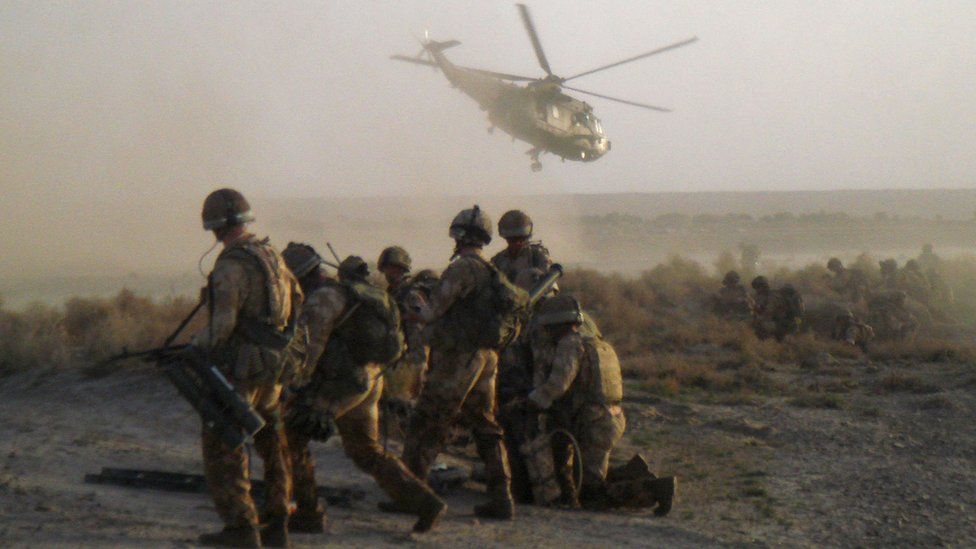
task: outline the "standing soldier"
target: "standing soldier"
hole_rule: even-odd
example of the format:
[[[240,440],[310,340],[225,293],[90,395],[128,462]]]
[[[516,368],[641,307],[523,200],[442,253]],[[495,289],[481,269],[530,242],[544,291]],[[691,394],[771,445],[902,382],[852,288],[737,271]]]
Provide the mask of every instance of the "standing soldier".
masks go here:
[[[752,325],[757,338],[764,339],[773,336],[778,341],[782,341],[787,335],[796,333],[799,328],[804,310],[802,297],[794,287],[788,284],[776,291],[772,291],[768,282],[764,276],[758,276],[750,283],[755,292]]]
[[[496,420],[496,400],[495,389],[498,361],[497,344],[488,340],[495,339],[488,331],[495,323],[493,300],[496,284],[505,280],[482,255],[482,248],[491,242],[492,220],[477,206],[459,212],[451,224],[449,234],[456,244],[452,262],[443,273],[428,302],[421,300],[411,307],[420,320],[429,325],[431,350],[430,369],[405,437],[403,456],[410,469],[419,477],[426,478],[431,466],[447,440],[451,427],[461,417],[472,430],[478,453],[484,463],[489,502],[475,507],[475,514],[479,517],[510,520],[515,516],[510,486],[510,471],[501,427]]]
[[[713,304],[713,312],[722,317],[738,319],[748,319],[752,311],[753,303],[745,287],[741,284],[739,273],[733,270],[726,273],[722,281],[722,286],[715,298]]]
[[[299,390],[289,405],[287,419],[297,510],[291,521],[295,531],[322,532],[325,512],[318,499],[312,458],[308,450],[309,441],[329,438],[333,421],[339,432],[346,453],[360,469],[372,475],[382,489],[403,509],[416,515],[418,519],[413,528],[417,532],[429,531],[448,508],[423,481],[412,474],[400,460],[385,450],[379,442],[379,402],[383,389],[383,369],[402,352],[403,339],[399,332],[399,316],[396,306],[385,293],[367,282],[368,267],[362,259],[351,255],[338,266],[339,283],[325,278],[318,267],[323,261],[310,245],[290,244],[285,256],[300,274],[299,280],[308,297],[300,319],[308,334],[307,361],[315,369],[309,384]],[[301,265],[313,265],[312,269],[299,269]]]
[[[249,204],[239,192],[226,188],[212,192],[204,201],[202,215],[204,229],[211,231],[224,246],[208,279],[209,322],[207,327],[194,337],[192,347],[205,353],[217,365],[245,400],[255,407],[266,421],[266,426],[254,436],[254,446],[263,461],[267,489],[264,513],[268,524],[258,533],[258,514],[250,492],[248,456],[243,447],[234,450],[226,446],[213,431],[204,427],[202,434],[202,447],[205,476],[217,510],[225,525],[221,532],[199,536],[203,545],[251,547],[288,545],[287,519],[290,487],[284,434],[279,407],[281,388],[279,381],[282,368],[281,353],[290,340],[301,301],[301,293],[293,276],[278,253],[267,241],[256,238],[244,226],[254,220]]]
[[[401,313],[402,327],[407,345],[407,350],[392,370],[387,376],[386,397],[404,397],[410,399],[417,396],[427,364],[428,355],[426,345],[422,336],[422,324],[410,320],[406,310],[406,305],[412,292],[429,292],[436,279],[431,271],[425,270],[414,276],[409,276],[412,264],[411,256],[401,246],[389,246],[382,251],[377,261],[377,268],[384,276],[387,282],[387,291],[397,304]]]
[[[827,267],[834,275],[828,282],[831,288],[842,296],[847,301],[852,304],[859,304],[870,297],[870,292],[868,280],[864,272],[856,268],[846,268],[838,258],[835,257],[828,260]]]
[[[533,223],[530,217],[520,210],[510,210],[500,218],[498,227],[499,233],[506,241],[507,245],[506,249],[492,257],[491,262],[511,281],[515,283],[530,280],[525,277],[519,277],[525,270],[537,269],[543,273],[547,272],[551,264],[548,250],[539,242],[530,241],[533,233]],[[528,286],[522,288],[528,290]]]

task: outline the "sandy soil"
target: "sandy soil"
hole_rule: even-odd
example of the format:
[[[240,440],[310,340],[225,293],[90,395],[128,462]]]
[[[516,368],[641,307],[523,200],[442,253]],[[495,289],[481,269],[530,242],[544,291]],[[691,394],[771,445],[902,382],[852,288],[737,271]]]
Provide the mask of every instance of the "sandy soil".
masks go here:
[[[295,546],[368,546],[414,544],[424,546],[707,546],[748,544],[801,546],[906,545],[975,545],[976,536],[976,374],[970,364],[839,364],[811,370],[783,366],[772,373],[782,379],[831,396],[803,407],[782,398],[754,399],[746,403],[711,404],[712,398],[665,400],[632,390],[628,406],[628,435],[615,457],[623,459],[640,450],[660,473],[680,475],[681,498],[668,518],[659,519],[641,512],[602,514],[521,507],[516,522],[478,522],[470,507],[481,499],[476,483],[447,498],[452,511],[435,533],[408,537],[411,517],[383,514],[374,506],[383,496],[370,478],[355,470],[334,441],[316,447],[320,483],[366,489],[367,499],[350,507],[331,507],[332,532],[326,536],[294,535]],[[84,484],[83,477],[106,466],[199,472],[198,423],[195,415],[165,382],[149,372],[127,372],[92,381],[73,373],[19,375],[0,380],[0,542],[7,546],[188,546],[201,533],[220,528],[207,496]],[[917,382],[895,384],[885,382],[897,374]]]

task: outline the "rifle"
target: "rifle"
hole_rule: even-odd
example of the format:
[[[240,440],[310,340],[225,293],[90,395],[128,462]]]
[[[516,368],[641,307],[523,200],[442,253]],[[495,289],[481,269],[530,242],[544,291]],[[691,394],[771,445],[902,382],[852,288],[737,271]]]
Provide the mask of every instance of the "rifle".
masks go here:
[[[171,345],[204,305],[206,300],[202,298],[196,306],[165,341],[163,347],[133,352],[126,350],[101,362],[102,365],[121,360],[137,358],[149,363],[155,363],[184,399],[188,401],[201,417],[205,427],[214,431],[225,444],[235,450],[252,438],[266,423],[250,404],[243,400],[225,376],[199,352],[194,352],[190,345]]]

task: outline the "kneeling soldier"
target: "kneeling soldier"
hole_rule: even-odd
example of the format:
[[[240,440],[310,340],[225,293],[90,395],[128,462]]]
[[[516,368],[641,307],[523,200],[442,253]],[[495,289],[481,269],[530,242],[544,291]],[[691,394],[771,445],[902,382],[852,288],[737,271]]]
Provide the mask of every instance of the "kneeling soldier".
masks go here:
[[[314,466],[308,451],[309,440],[327,438],[333,418],[347,454],[359,468],[372,475],[379,485],[401,508],[418,516],[413,531],[424,532],[430,529],[448,507],[425,483],[410,472],[402,462],[379,443],[379,402],[383,388],[382,371],[402,353],[403,339],[399,331],[399,316],[396,306],[384,291],[367,284],[368,267],[359,257],[348,257],[339,267],[339,282],[328,279],[321,272],[321,259],[311,246],[292,243],[285,254],[308,295],[300,320],[308,332],[307,363],[315,369],[309,384],[299,390],[289,404],[287,422],[298,511],[292,518],[292,530],[297,531],[322,532],[325,513],[318,500],[314,476]]]

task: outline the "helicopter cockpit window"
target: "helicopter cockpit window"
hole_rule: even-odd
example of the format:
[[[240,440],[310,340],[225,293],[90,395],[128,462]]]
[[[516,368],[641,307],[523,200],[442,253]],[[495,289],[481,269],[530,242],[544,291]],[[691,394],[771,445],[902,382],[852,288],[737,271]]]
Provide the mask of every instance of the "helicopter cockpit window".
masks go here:
[[[592,132],[597,135],[603,135],[603,127],[599,120],[594,116],[589,113],[579,113],[574,116],[574,123],[586,126]]]
[[[559,108],[555,105],[551,105],[550,108],[551,116],[556,119],[560,118]]]

